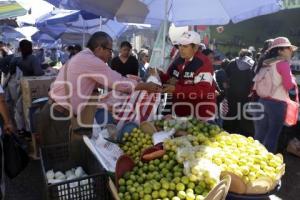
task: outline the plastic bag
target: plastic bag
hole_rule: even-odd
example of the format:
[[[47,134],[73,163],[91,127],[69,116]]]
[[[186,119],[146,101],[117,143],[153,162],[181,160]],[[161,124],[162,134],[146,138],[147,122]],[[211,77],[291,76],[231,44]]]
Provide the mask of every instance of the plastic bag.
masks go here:
[[[10,178],[14,178],[15,177],[26,168],[26,167],[29,162],[29,158],[26,151],[25,152],[24,146],[21,141],[17,138],[17,136],[13,134],[9,135],[4,133],[3,138],[3,146],[4,162],[4,166],[6,175]]]

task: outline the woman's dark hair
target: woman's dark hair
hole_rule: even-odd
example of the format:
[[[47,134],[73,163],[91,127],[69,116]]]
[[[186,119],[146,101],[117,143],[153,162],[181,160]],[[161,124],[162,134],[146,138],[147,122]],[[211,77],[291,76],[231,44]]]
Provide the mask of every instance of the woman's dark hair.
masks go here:
[[[68,51],[73,51],[74,50],[74,46],[73,45],[69,45],[67,48]]]
[[[267,39],[269,40],[265,40],[264,43],[263,47],[261,51],[263,53],[265,53],[271,46],[274,40],[275,39]]]
[[[265,59],[267,59],[274,58],[279,56],[279,51],[283,51],[285,49],[290,47],[276,47],[274,48],[273,48],[265,54]]]
[[[206,55],[207,56],[210,54],[214,53],[214,51],[210,49],[207,48],[207,49],[202,50],[202,54]]]
[[[8,54],[6,50],[5,52],[5,50],[1,48],[0,50],[2,55],[2,57],[6,57]]]
[[[239,53],[239,57],[242,58],[246,56],[253,57],[253,56],[252,52],[247,49],[241,49]]]
[[[22,55],[22,58],[25,59],[30,55],[33,53],[32,44],[30,41],[26,40],[21,40],[23,41],[20,41],[19,45],[19,49]]]
[[[80,52],[82,49],[81,45],[77,44],[74,45],[74,50]]]
[[[230,62],[230,60],[226,58],[224,59],[223,59],[221,63],[221,67],[222,69],[226,69],[226,68]]]
[[[90,38],[86,46],[88,48],[92,51],[93,51],[98,47],[103,47],[103,48],[107,47],[109,43],[112,43],[112,39],[107,33],[100,31],[99,32],[95,32]]]
[[[131,49],[132,49],[132,45],[127,41],[123,41],[120,46],[120,48],[127,47]]]
[[[266,59],[275,58],[279,56],[279,50],[281,50],[281,51],[285,49],[286,48],[290,48],[288,47],[276,47],[274,48],[273,48],[267,52],[266,52],[263,54],[261,56],[258,61],[257,68],[257,72],[263,67],[263,63]]]

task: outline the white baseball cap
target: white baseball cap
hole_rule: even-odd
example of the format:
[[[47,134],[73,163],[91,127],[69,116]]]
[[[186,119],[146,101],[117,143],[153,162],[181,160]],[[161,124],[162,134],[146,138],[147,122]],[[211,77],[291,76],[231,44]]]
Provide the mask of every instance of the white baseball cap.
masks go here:
[[[199,45],[201,43],[201,39],[199,34],[197,32],[193,31],[188,31],[184,32],[178,40],[178,44],[182,45],[195,44]]]

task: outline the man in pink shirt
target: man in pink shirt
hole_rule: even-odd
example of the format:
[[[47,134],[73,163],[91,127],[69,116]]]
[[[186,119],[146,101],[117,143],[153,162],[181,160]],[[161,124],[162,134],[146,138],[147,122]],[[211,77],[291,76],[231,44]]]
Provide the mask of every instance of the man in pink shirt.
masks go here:
[[[112,38],[104,32],[96,32],[91,37],[87,44],[87,48],[75,55],[60,71],[55,81],[52,85],[49,94],[49,102],[43,109],[41,112],[40,123],[40,131],[42,134],[42,144],[54,144],[68,142],[69,138],[68,134],[70,123],[70,117],[78,116],[88,102],[94,90],[98,88],[104,88],[104,90],[116,90],[125,93],[130,93],[135,90],[146,90],[149,92],[160,92],[158,85],[151,83],[138,83],[134,80],[125,77],[113,70],[106,64],[111,57],[112,51]]]

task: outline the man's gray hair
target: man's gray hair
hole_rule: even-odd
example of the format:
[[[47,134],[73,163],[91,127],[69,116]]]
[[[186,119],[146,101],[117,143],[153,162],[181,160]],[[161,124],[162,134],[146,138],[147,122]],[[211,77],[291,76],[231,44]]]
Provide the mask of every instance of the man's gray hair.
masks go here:
[[[107,33],[100,31],[99,32],[95,32],[90,38],[86,46],[88,48],[92,51],[93,51],[98,47],[104,47],[104,48],[108,46],[109,43],[112,43],[113,40],[112,39]]]

